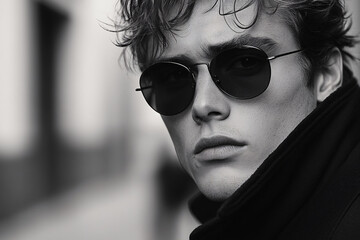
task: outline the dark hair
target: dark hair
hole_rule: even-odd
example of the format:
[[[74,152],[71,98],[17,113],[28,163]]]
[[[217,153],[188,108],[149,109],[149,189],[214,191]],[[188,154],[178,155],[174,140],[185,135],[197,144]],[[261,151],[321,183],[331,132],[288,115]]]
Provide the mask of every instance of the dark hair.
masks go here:
[[[281,11],[281,16],[294,32],[297,37],[300,47],[304,49],[303,54],[305,58],[304,62],[310,74],[313,69],[318,69],[323,67],[327,62],[328,54],[332,48],[336,47],[341,51],[346,63],[350,59],[354,59],[353,55],[346,50],[346,47],[353,47],[357,41],[354,36],[348,34],[351,24],[342,0],[269,0],[265,1],[259,0],[247,0],[241,7],[232,9],[232,11],[223,13],[219,10],[219,14],[224,15],[234,14],[244,9],[253,4],[257,4],[257,12],[264,11],[268,14],[272,14],[277,11]],[[133,63],[137,63],[141,68],[151,62],[154,57],[162,52],[168,45],[166,34],[176,35],[177,27],[187,21],[192,13],[196,0],[119,0],[120,8],[118,12],[119,20],[115,22],[115,29],[118,33],[117,46],[124,47],[128,47],[133,57]],[[257,20],[257,15],[250,26],[245,26],[238,22],[235,24],[240,28],[250,28]],[[213,9],[218,3],[221,4],[224,0],[214,0]],[[126,62],[125,52],[123,52],[123,56]],[[237,0],[233,0],[236,7]]]

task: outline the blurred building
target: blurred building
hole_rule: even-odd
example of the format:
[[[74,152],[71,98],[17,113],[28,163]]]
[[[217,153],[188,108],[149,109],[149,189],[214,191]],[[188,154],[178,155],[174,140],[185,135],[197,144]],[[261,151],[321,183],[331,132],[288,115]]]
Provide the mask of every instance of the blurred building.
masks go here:
[[[138,73],[128,73],[119,63],[120,49],[114,46],[115,34],[104,29],[115,15],[116,0],[75,0],[71,1],[55,0],[1,0],[0,5],[0,68],[0,240],[43,239],[158,239],[159,222],[168,223],[172,226],[180,225],[180,230],[160,234],[167,239],[168,234],[180,236],[184,232],[186,236],[192,227],[187,227],[187,220],[178,221],[186,212],[185,197],[193,188],[192,182],[184,185],[182,198],[176,194],[175,199],[183,199],[168,209],[158,205],[163,197],[166,206],[168,190],[159,184],[162,166],[168,166],[164,161],[169,161],[171,170],[175,166],[176,177],[164,180],[168,183],[189,180],[178,167],[169,138],[159,116],[148,109],[140,94],[134,91],[138,84],[137,79]],[[167,210],[169,214],[157,214]]]
[[[119,139],[124,135],[120,132],[126,119],[121,116],[109,116],[120,113],[117,111],[113,112],[111,108],[121,107],[120,103],[112,106],[111,102],[123,103],[123,99],[110,99],[117,94],[122,96],[126,87],[120,87],[121,78],[125,77],[117,65],[116,48],[111,49],[110,37],[105,35],[94,15],[96,8],[102,6],[93,1],[34,1],[20,0],[12,1],[2,0],[1,7],[2,40],[1,45],[1,94],[0,105],[1,118],[0,131],[0,189],[6,198],[1,198],[0,217],[5,217],[24,206],[58,193],[86,179],[95,177],[113,171],[120,171],[126,155],[124,139]],[[117,126],[109,124],[115,117],[118,122]],[[117,89],[117,93],[108,94],[111,89]]]

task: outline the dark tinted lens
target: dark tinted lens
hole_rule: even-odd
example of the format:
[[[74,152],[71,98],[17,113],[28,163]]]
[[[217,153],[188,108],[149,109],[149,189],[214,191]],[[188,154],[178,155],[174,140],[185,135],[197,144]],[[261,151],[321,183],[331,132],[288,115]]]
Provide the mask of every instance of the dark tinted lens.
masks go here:
[[[269,84],[271,72],[269,62],[265,53],[259,49],[253,48],[241,48],[237,49],[233,49],[225,51],[217,56],[211,63],[211,73],[216,76],[219,81],[218,84],[219,88],[228,94],[239,99],[248,99],[256,97],[265,91]]]
[[[144,71],[140,79],[140,85],[144,96],[149,105],[157,112],[163,115],[174,115],[186,109],[192,100],[194,92],[194,84],[191,72],[186,67],[176,63],[166,62],[162,63],[158,63],[153,65]]]

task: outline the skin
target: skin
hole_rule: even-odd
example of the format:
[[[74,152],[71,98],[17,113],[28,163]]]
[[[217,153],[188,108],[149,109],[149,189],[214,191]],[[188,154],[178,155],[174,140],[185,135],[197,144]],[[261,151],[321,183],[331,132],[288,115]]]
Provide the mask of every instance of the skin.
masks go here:
[[[212,80],[206,65],[199,65],[197,71],[195,96],[191,105],[183,112],[174,116],[161,116],[172,138],[180,163],[195,181],[201,192],[211,199],[216,200],[224,200],[236,191],[255,171],[289,134],[316,106],[317,95],[314,89],[309,89],[306,85],[305,72],[300,63],[301,53],[296,53],[270,61],[272,74],[270,84],[267,90],[258,97],[248,100],[237,100],[222,93],[216,86]],[[159,59],[171,59],[180,55],[189,59],[194,62],[207,62],[211,60],[209,54],[205,54],[211,46],[215,46],[229,41],[240,36],[249,36],[253,38],[269,38],[276,44],[271,47],[264,46],[264,51],[270,56],[300,49],[292,30],[281,20],[278,14],[261,14],[259,19],[255,25],[249,29],[245,30],[229,27],[222,16],[218,15],[218,6],[208,12],[213,1],[200,1],[196,5],[190,20],[180,28],[176,35],[169,38],[169,45]],[[205,149],[199,153],[194,153],[194,148],[201,139],[208,139],[218,136],[225,136],[237,141],[240,145],[232,144],[216,146]],[[245,24],[250,22],[254,17],[254,6],[241,11],[237,14],[241,22]],[[231,23],[233,15],[225,18]]]

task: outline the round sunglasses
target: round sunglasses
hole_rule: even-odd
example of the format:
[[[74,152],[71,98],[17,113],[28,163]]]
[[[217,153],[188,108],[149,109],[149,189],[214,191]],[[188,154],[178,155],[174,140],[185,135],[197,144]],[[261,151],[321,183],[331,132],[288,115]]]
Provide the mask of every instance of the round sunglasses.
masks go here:
[[[185,110],[191,103],[194,97],[196,81],[196,66],[204,64],[207,65],[210,74],[215,84],[222,92],[231,97],[241,100],[251,99],[256,97],[263,93],[267,88],[270,82],[271,74],[270,60],[302,51],[302,49],[284,53],[274,56],[268,57],[264,51],[256,47],[250,46],[241,46],[243,47],[228,49],[216,55],[209,63],[197,63],[187,66],[180,63],[168,61],[158,62],[145,69],[140,77],[140,87],[135,91],[141,91],[146,101],[154,110],[162,115],[169,116],[175,115]]]

